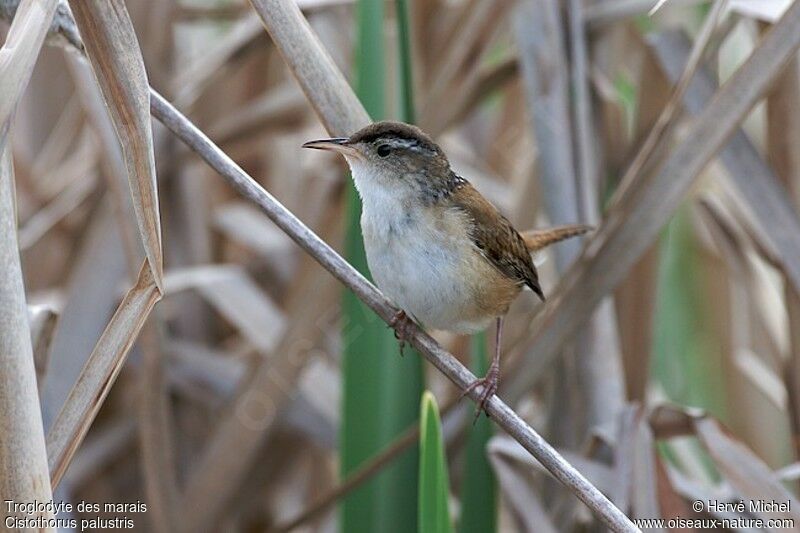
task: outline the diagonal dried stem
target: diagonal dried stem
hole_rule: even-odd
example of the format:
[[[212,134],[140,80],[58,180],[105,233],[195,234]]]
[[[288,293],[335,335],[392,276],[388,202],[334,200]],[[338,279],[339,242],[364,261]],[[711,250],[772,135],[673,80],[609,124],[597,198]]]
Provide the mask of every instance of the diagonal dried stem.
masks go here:
[[[149,103],[149,86],[131,22],[124,5],[119,2],[80,2],[75,6],[78,20],[89,38],[86,54],[94,63],[95,74],[108,105],[117,134],[123,146],[122,152],[147,260],[140,271],[137,284],[126,295],[93,350],[47,436],[52,486],[57,485],[111,388],[130,348],[154,305],[161,295],[162,258],[161,239]],[[71,20],[61,20],[60,31],[75,30]]]
[[[159,334],[160,319],[157,313],[142,332],[143,369],[138,400],[140,408],[138,429],[140,437],[142,472],[146,495],[151,503],[149,510],[151,526],[158,531],[175,531],[177,471],[173,463],[172,429],[169,423],[168,397],[163,385],[162,358]],[[116,132],[89,64],[72,53],[67,56],[71,73],[75,80],[81,104],[87,114],[100,142],[102,159],[107,171],[103,173],[109,188],[130,272],[130,279],[134,280],[138,272],[140,251],[137,225],[132,203],[128,200],[127,173],[126,165]]]

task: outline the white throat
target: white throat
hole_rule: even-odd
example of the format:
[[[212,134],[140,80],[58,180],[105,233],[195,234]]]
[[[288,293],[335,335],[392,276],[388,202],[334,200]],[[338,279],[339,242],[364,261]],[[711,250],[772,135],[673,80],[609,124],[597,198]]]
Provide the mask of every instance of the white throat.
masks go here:
[[[388,175],[373,167],[360,161],[349,162],[353,180],[362,202],[362,225],[370,222],[374,225],[383,226],[382,222],[397,227],[397,224],[408,217],[410,205],[413,205],[410,198],[412,191],[396,183],[397,177]],[[388,230],[389,228],[374,227],[375,230]]]

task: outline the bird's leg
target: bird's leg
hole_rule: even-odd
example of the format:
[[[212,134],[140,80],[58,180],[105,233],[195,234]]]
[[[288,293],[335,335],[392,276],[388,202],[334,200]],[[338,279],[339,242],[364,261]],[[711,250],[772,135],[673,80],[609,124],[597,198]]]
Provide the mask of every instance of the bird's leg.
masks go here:
[[[481,412],[485,410],[486,404],[492,396],[496,393],[499,383],[499,372],[500,354],[502,337],[503,317],[498,317],[496,324],[495,349],[490,365],[484,377],[476,380],[467,387],[462,394],[462,398],[478,386],[482,386],[483,390],[479,398],[475,419],[476,421]]]
[[[400,355],[404,356],[404,348],[408,338],[410,335],[410,328],[413,327],[413,322],[403,310],[399,310],[389,322],[389,326],[393,328],[395,337],[399,341]]]

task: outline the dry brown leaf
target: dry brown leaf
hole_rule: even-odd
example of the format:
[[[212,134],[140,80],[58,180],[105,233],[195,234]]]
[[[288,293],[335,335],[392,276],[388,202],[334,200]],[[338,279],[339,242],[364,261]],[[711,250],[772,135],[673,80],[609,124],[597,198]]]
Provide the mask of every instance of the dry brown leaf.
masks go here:
[[[156,284],[149,266],[146,261],[141,268],[137,282],[128,292],[100,338],[47,435],[47,447],[53,487],[58,484],[106,397],[124,363],[126,356],[150,312],[161,295]]]
[[[763,512],[747,503],[747,510],[765,520],[774,519],[790,519],[797,523],[800,518],[800,512],[793,494],[782,485],[778,474],[770,469],[767,464],[747,447],[723,430],[719,423],[699,410],[663,405],[651,412],[650,423],[656,433],[662,428],[680,428],[679,433],[691,432],[696,434],[711,456],[719,472],[734,491],[733,500],[741,499],[746,502],[759,502],[764,501],[788,504],[788,510],[773,509]],[[681,480],[672,475],[674,487],[681,491],[687,483],[674,483]],[[718,494],[702,501],[729,499]],[[673,429],[667,429],[667,434],[673,433]]]
[[[120,144],[111,119],[105,105],[102,94],[95,80],[91,66],[81,58],[69,53],[67,58],[68,68],[88,123],[94,133],[95,145],[104,169],[103,176],[111,192],[111,199],[115,206],[115,213],[120,231],[131,279],[135,276],[139,261],[138,230],[135,223],[136,215],[127,188],[127,172]]]
[[[150,113],[149,84],[135,32],[123,0],[81,0],[72,2],[76,23],[83,37],[87,55],[93,67],[94,73],[105,99],[121,144],[142,243],[157,287],[163,292],[163,263],[161,241],[161,229]]]

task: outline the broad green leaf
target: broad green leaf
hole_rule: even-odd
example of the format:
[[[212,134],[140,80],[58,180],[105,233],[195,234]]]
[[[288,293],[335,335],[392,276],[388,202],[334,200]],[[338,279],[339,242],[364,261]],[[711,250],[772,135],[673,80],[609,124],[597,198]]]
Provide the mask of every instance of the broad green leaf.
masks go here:
[[[419,511],[418,533],[450,533],[452,529],[448,508],[448,481],[447,468],[439,413],[435,397],[427,390],[422,397],[420,428],[419,500],[418,513]]]

